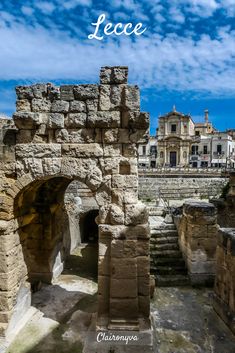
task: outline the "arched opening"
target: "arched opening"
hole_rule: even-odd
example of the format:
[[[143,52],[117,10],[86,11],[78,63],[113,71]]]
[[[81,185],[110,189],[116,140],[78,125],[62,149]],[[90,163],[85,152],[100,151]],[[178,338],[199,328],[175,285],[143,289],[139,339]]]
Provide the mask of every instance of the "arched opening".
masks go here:
[[[71,183],[71,179],[64,177],[55,177],[45,180],[38,180],[31,183],[20,192],[15,199],[14,210],[18,225],[18,232],[24,259],[27,270],[27,282],[30,283],[32,293],[40,290],[44,283],[51,284],[62,274],[66,275],[71,274],[84,277],[88,274],[88,277],[97,276],[98,258],[98,226],[95,221],[98,214],[98,207],[93,194],[84,184],[75,181]],[[84,213],[83,204],[83,195],[81,193],[81,184],[89,196],[89,202],[96,208],[89,210]]]

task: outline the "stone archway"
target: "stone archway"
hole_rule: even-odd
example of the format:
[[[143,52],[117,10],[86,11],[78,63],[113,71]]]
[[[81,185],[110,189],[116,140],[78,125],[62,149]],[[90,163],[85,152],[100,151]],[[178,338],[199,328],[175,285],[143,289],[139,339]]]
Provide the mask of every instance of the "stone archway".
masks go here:
[[[14,318],[17,296],[21,287],[26,283],[29,274],[25,265],[24,256],[20,242],[21,232],[18,221],[23,221],[25,215],[36,209],[38,213],[41,206],[56,214],[55,200],[64,192],[65,185],[72,180],[78,180],[86,184],[94,193],[99,209],[98,223],[99,231],[98,294],[98,310],[97,327],[116,329],[139,329],[139,322],[143,320],[149,324],[149,236],[148,217],[145,206],[138,199],[137,145],[145,138],[149,127],[149,117],[147,113],[140,113],[139,87],[127,85],[127,67],[106,67],[101,69],[101,85],[71,85],[56,87],[50,84],[17,87],[17,111],[14,115],[14,121],[17,129],[15,146],[11,156],[12,173],[5,171],[1,182],[0,239],[1,243],[0,294],[0,312],[1,334],[6,333],[9,324]],[[22,198],[29,199],[32,209],[26,207],[26,203],[21,203]],[[45,264],[45,274],[48,269],[51,277],[51,261]],[[40,236],[43,226],[38,226],[36,233]],[[31,217],[28,225],[35,229]],[[44,223],[49,220],[45,215]],[[35,192],[29,192],[32,186]]]

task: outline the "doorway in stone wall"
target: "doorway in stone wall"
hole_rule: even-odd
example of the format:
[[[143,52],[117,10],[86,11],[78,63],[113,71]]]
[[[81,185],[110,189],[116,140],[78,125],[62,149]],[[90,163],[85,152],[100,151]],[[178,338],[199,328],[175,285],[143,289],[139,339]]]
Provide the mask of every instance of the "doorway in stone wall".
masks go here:
[[[170,166],[172,167],[176,167],[177,163],[177,152],[175,151],[171,151],[170,154]]]
[[[37,315],[42,316],[39,320],[34,323],[39,334],[43,325],[48,326],[59,327],[58,335],[66,334],[67,330],[71,330],[69,323],[75,316],[79,318],[80,325],[87,325],[93,313],[97,311],[96,304],[98,257],[98,227],[94,219],[98,216],[98,207],[91,191],[84,184],[82,189],[86,191],[86,199],[76,186],[76,182],[64,177],[55,177],[45,180],[40,180],[33,182],[22,190],[15,200],[15,215],[18,225],[18,232],[24,260],[22,275],[21,293],[27,293],[27,296],[32,298],[32,307],[37,311]],[[53,334],[49,334],[41,344],[39,351],[43,350],[44,346],[52,345],[56,351],[57,333],[53,330]],[[80,349],[80,342],[76,339],[73,349]],[[17,305],[22,307],[23,297],[19,294],[18,299],[22,297],[22,302]],[[86,205],[89,198],[90,208]]]
[[[70,255],[67,258],[65,264],[65,270],[70,272],[70,267],[74,272],[75,268],[82,276],[96,280],[98,275],[97,271],[98,269],[97,265],[98,261],[98,226],[96,220],[99,214],[98,205],[91,190],[83,183],[74,180],[68,187],[65,193],[66,208],[69,214],[70,234],[70,239],[73,239],[73,244]]]

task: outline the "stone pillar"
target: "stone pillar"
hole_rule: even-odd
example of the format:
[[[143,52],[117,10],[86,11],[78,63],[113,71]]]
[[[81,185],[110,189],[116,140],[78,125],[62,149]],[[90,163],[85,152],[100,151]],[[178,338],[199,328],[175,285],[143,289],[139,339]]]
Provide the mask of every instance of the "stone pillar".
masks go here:
[[[215,273],[215,261],[216,237],[218,229],[217,222],[217,215],[215,206],[209,203],[203,202],[191,201],[185,203],[183,207],[183,215],[178,229],[179,231],[179,239],[181,248],[186,261],[192,285],[209,285],[213,284]]]
[[[235,228],[222,228],[218,233],[218,240],[216,252],[216,272],[215,283],[214,292],[215,290],[213,305],[215,310],[218,314],[225,322],[230,328],[235,335],[235,332],[235,268]]]

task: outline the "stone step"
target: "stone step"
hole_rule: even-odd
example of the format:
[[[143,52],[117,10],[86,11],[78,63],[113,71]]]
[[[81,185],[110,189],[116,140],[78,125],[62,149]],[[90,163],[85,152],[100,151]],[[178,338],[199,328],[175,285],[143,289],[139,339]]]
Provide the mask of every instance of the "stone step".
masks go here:
[[[167,275],[163,276],[159,275],[155,275],[156,287],[161,287],[182,286],[186,286],[190,285],[190,282],[188,276],[184,275]]]
[[[187,270],[185,266],[183,265],[179,265],[175,264],[174,266],[157,266],[157,267],[154,271],[155,274],[161,275],[165,275],[182,274],[187,275]]]
[[[152,247],[152,250],[162,251],[163,250],[179,250],[179,247],[178,242],[170,243],[166,242],[166,243],[157,244],[153,244],[153,247],[151,243],[150,247]]]
[[[181,258],[182,256],[181,251],[179,250],[152,250],[152,255],[157,257],[163,258],[161,257],[166,258],[172,258],[170,257],[177,258]]]
[[[157,268],[159,265],[172,266],[185,266],[185,262],[183,258],[175,257],[156,257],[155,259],[151,258],[151,264],[153,264],[153,266]]]
[[[154,238],[150,238],[150,244],[160,244],[173,243],[178,244],[178,236],[171,236],[169,237],[164,237]]]
[[[178,234],[177,230],[154,230],[153,232],[152,228],[150,232],[151,237],[157,238],[158,237],[164,237],[168,236],[168,237],[172,236],[174,237],[178,236]]]
[[[151,226],[150,234],[153,235],[157,235],[161,236],[168,235],[178,235],[177,229],[165,229],[167,228],[159,229],[152,229],[152,228]]]
[[[156,231],[161,230],[172,230],[176,231],[176,226],[173,224],[167,224],[163,222],[162,223],[154,224],[151,225],[151,231],[158,230]]]

